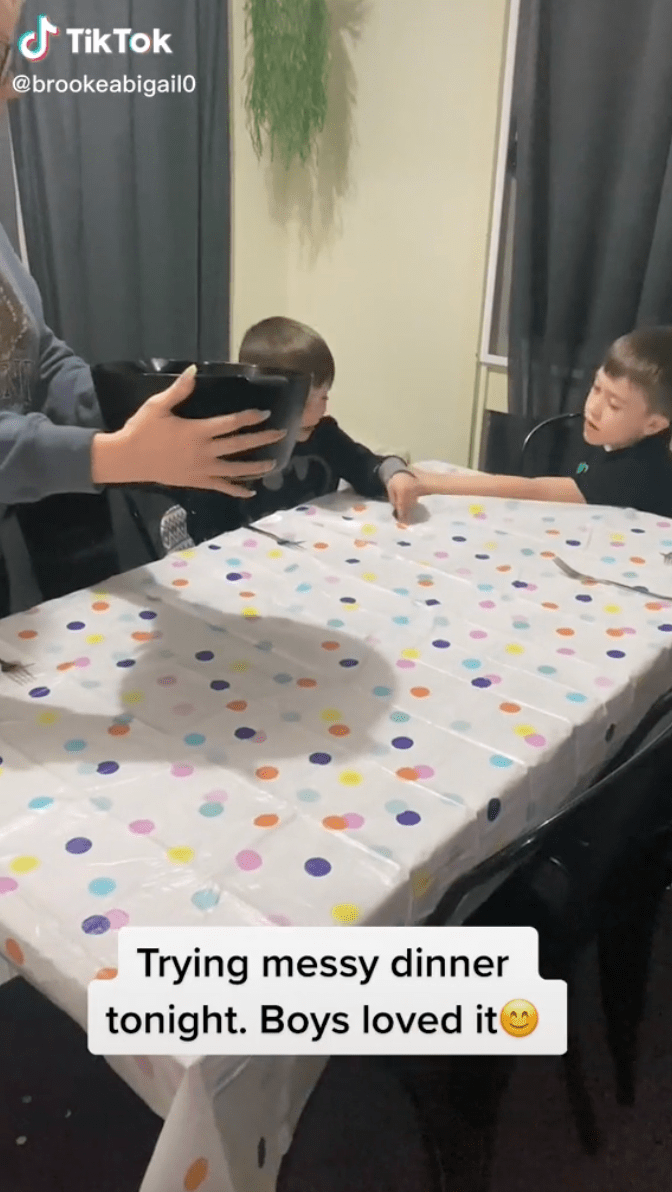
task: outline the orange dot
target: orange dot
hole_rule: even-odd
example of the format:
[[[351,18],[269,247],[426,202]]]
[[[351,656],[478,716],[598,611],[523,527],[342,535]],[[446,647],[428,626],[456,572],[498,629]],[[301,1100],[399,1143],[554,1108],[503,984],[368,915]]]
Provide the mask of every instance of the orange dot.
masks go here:
[[[497,571],[500,572],[507,572],[511,570],[511,569],[510,565],[501,565],[497,567]]]
[[[556,529],[546,530],[546,534],[550,536],[558,536],[560,532]]]
[[[358,549],[362,549],[370,545],[368,541],[360,539],[356,539],[354,544]]]
[[[116,737],[123,736],[130,732],[130,725],[122,723],[120,724],[113,724],[107,729],[108,734]]]
[[[179,578],[172,581],[172,586],[180,587],[184,587],[189,585],[189,580],[180,578]]]
[[[17,635],[20,639],[25,640],[30,640],[36,638],[38,635],[36,631],[32,630],[22,630]]]
[[[228,703],[227,708],[233,711],[238,712],[244,712],[247,708],[247,702],[242,700],[236,700]]]
[[[347,828],[347,822],[342,816],[328,816],[323,819],[322,823],[325,828],[333,830],[342,830]]]
[[[624,633],[623,629],[617,628],[610,628],[606,630],[607,635],[617,638],[622,637]]]
[[[74,662],[65,662],[58,665],[57,668],[58,671],[66,671],[74,667]]]
[[[635,564],[645,564],[646,560],[643,558],[638,556],[634,556],[630,558],[631,562]]]
[[[108,602],[104,601],[97,601],[92,604],[92,609],[98,612],[107,611],[110,606]]]
[[[314,544],[314,549],[319,550],[323,550],[328,549],[328,543],[318,542]]]
[[[340,643],[336,641],[329,640],[321,643],[323,649],[329,651],[336,650],[340,648]]]
[[[357,505],[353,505],[353,510],[356,512],[361,512],[365,511],[367,507],[366,504],[355,504]]]
[[[433,581],[431,580],[420,580],[422,581],[418,581],[419,586],[425,587],[429,587],[433,586]]]
[[[395,771],[398,778],[409,781],[417,781],[417,774],[415,768],[405,767]]]
[[[343,724],[336,724],[329,727],[329,733],[334,736],[339,737],[344,737],[349,735],[350,731],[349,727]]]
[[[239,593],[240,597],[245,598],[252,598],[255,596],[255,592],[245,591]]]
[[[561,627],[556,630],[556,633],[561,636],[565,636],[567,637],[574,636],[575,631],[573,629],[566,627]]]
[[[256,817],[253,821],[256,827],[269,828],[275,826],[279,821],[279,817],[274,814],[264,814]]]
[[[117,968],[101,968],[96,974],[95,979],[102,980],[111,980],[116,978],[118,972]]]
[[[662,603],[656,602],[648,602],[645,606],[647,610],[654,611],[660,611],[663,607]]]
[[[136,631],[131,634],[132,639],[138,642],[146,642],[152,640],[152,634],[144,631]]]
[[[555,556],[555,552],[551,551],[543,551],[545,552],[540,552],[540,557],[545,558],[554,558]]]
[[[18,943],[14,939],[10,938],[5,941],[5,954],[16,964],[21,966],[25,963],[25,958],[22,950]]]
[[[518,704],[511,702],[503,702],[500,706],[500,710],[506,713],[516,714],[522,710]]]
[[[558,610],[559,606],[555,603],[551,602],[543,602],[542,607],[552,610]]]
[[[428,697],[431,693],[430,689],[425,687],[419,686],[411,688],[410,694],[416,698],[424,698]]]
[[[317,686],[317,681],[313,679],[309,678],[301,678],[297,680],[297,686],[304,688],[313,688]]]
[[[185,1192],[195,1192],[203,1183],[208,1176],[209,1166],[207,1159],[201,1157],[195,1160],[190,1166],[185,1174],[183,1184]]]
[[[269,781],[277,778],[279,773],[278,769],[272,766],[263,766],[256,770],[256,777],[265,781]]]

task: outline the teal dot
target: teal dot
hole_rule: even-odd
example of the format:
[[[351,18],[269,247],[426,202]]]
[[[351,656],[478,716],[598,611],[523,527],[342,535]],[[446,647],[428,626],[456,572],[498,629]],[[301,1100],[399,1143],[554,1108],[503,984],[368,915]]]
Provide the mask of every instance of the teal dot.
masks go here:
[[[602,563],[607,564],[614,564],[617,560],[611,556],[604,556],[601,560]]]
[[[114,717],[114,724],[128,724],[132,723],[135,718],[134,714],[127,712],[126,713],[122,713]]]
[[[484,592],[488,592],[493,590],[493,584],[484,583],[477,585],[477,590]]]
[[[390,814],[395,816],[402,813],[408,809],[408,805],[404,800],[394,799],[385,803],[385,810]]]
[[[342,619],[330,619],[327,623],[328,627],[338,629],[343,628],[345,623]]]
[[[309,788],[305,788],[297,791],[297,797],[301,802],[312,803],[320,800],[320,796],[319,792]]]
[[[575,692],[571,692],[566,695],[567,700],[572,702],[579,703],[585,702],[587,698],[584,694]]]
[[[531,548],[522,548],[520,553],[524,556],[531,556],[535,554],[535,551]]]
[[[392,688],[385,686],[377,686],[373,688],[373,693],[376,697],[383,698],[389,698],[392,694]]]
[[[539,673],[546,675],[551,675],[557,673],[557,669],[555,667],[548,665],[541,665],[537,668]]]
[[[297,586],[296,591],[301,593],[308,592],[312,590],[312,585],[306,582],[303,582]]]
[[[393,711],[390,715],[389,719],[396,723],[404,723],[410,721],[410,715],[406,713],[399,711]]]
[[[448,618],[444,616],[436,616],[433,621],[433,625],[436,627],[447,627],[450,623]]]
[[[481,661],[477,659],[470,658],[463,661],[462,666],[467,669],[472,670],[479,669],[482,665]]]
[[[465,721],[461,720],[455,720],[450,726],[451,729],[457,732],[466,732],[470,730],[471,726],[470,722]]]
[[[90,799],[90,802],[98,809],[104,811],[110,810],[112,806],[112,801],[110,798],[103,796],[95,796]]]
[[[406,616],[396,616],[392,618],[394,623],[400,625],[408,625],[410,622],[410,618]]]
[[[372,851],[386,859],[393,859],[394,854],[393,854],[392,850],[387,847],[383,846],[373,846]]]
[[[288,566],[284,569],[286,573],[292,573],[299,569],[299,564],[295,563]]]
[[[227,566],[233,567],[237,567],[241,564],[241,560],[238,558],[230,558],[226,560]]]
[[[130,613],[119,614],[118,621],[125,623],[135,622],[136,618],[134,614]]]
[[[394,588],[394,593],[401,596],[408,596],[410,591],[406,588]]]
[[[90,881],[88,887],[89,893],[96,896],[103,897],[112,893],[116,888],[117,883],[110,878],[101,877]]]
[[[513,620],[513,627],[517,630],[526,630],[530,628],[530,624],[526,621],[522,620]]]
[[[183,739],[185,744],[189,746],[199,746],[205,743],[206,737],[200,733],[193,732],[186,735]]]
[[[214,801],[202,804],[199,808],[199,811],[202,816],[209,818],[213,818],[223,814],[224,808],[222,804]]]
[[[99,681],[95,680],[85,680],[80,683],[82,687],[89,690],[97,688],[101,685]]]
[[[77,773],[81,775],[90,775],[96,772],[97,768],[95,763],[87,762],[80,762],[77,767]]]
[[[501,755],[493,755],[490,759],[490,764],[497,768],[508,768],[513,765],[513,760]]]
[[[372,745],[370,751],[371,755],[379,757],[384,756],[390,752],[390,747],[382,743],[377,743]]]
[[[638,577],[638,572],[634,571],[627,571],[623,573],[623,578],[633,579]]]
[[[67,752],[78,752],[84,750],[86,747],[86,742],[82,739],[73,739],[65,742],[64,747]]]
[[[33,798],[28,804],[29,809],[42,809],[50,805],[54,802],[53,798],[44,796],[46,797],[41,797]]]
[[[282,713],[281,718],[284,722],[291,723],[295,723],[301,720],[301,716],[298,712],[294,711],[289,711]]]
[[[218,904],[220,897],[219,892],[213,889],[205,889],[194,892],[191,899],[193,905],[198,909],[203,910],[207,910],[213,908]]]

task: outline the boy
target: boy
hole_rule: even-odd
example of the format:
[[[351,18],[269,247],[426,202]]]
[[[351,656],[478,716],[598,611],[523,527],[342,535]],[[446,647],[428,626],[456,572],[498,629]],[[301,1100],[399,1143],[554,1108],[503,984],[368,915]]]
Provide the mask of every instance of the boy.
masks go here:
[[[312,383],[304,410],[298,441],[288,465],[282,474],[262,479],[253,498],[238,500],[212,492],[192,492],[185,501],[187,534],[197,544],[245,524],[250,524],[270,513],[310,502],[336,490],[341,479],[351,484],[358,494],[373,499],[388,499],[399,512],[413,508],[420,494],[420,485],[404,460],[394,456],[381,457],[350,438],[326,412],[329,392],[334,380],[335,366],[332,354],[322,337],[305,325],[285,317],[274,317],[261,321],[246,332],[240,349],[239,362],[267,368],[288,369],[311,375]],[[184,513],[178,506],[165,515],[162,531],[164,547],[172,551],[189,543],[185,536]]]
[[[588,448],[573,477],[543,477],[534,479],[479,473],[439,476],[415,471],[423,496],[435,493],[483,497],[492,496],[555,502],[571,502],[617,506],[672,517],[672,457],[670,453],[672,410],[672,327],[640,328],[619,339],[610,347],[594,381],[584,407],[583,437]]]

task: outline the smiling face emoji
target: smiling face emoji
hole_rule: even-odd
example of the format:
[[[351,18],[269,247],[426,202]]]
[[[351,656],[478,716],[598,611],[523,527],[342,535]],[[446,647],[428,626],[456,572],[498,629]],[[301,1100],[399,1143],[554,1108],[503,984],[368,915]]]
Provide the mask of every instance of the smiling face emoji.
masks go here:
[[[536,1028],[538,1024],[538,1013],[534,1005],[525,999],[515,999],[508,1002],[501,1011],[500,1017],[501,1025],[506,1032],[513,1037],[530,1035]]]

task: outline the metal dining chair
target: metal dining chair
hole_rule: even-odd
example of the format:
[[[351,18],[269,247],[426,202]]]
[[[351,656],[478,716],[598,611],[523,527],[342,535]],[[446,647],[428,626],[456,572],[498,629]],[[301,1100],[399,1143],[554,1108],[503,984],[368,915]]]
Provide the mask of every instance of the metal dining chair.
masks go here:
[[[478,469],[490,473],[531,476],[572,474],[577,462],[581,414],[559,414],[537,422],[527,416],[488,410],[484,413]]]

